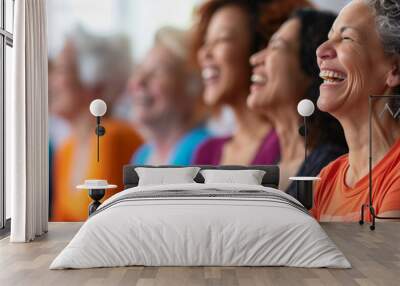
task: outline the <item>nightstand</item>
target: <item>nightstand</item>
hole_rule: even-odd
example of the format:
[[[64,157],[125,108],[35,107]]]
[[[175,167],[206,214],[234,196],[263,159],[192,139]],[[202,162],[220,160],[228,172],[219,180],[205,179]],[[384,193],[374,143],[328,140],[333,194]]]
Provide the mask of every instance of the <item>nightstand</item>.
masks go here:
[[[90,197],[93,201],[89,206],[88,208],[89,216],[97,210],[97,209],[101,204],[100,200],[104,197],[105,193],[106,190],[110,189],[117,188],[117,185],[112,185],[108,184],[107,180],[85,180],[85,184],[81,185],[79,185],[75,188],[80,189],[85,189],[89,191],[89,195]]]

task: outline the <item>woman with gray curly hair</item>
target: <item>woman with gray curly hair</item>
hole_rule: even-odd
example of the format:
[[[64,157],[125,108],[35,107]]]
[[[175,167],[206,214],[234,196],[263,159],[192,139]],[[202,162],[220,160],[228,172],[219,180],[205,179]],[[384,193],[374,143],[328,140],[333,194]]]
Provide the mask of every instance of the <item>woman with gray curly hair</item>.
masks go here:
[[[320,96],[318,100],[318,107],[336,117],[343,127],[350,153],[329,164],[320,174],[321,180],[316,186],[313,213],[319,221],[357,221],[360,217],[361,206],[369,203],[369,95],[399,95],[400,85],[400,0],[354,0],[341,11],[330,32],[328,39],[317,51],[320,74],[324,81],[320,88]],[[400,127],[396,103],[398,99],[389,101],[383,97],[373,101],[372,127],[373,150],[372,159],[373,175],[372,179],[373,191],[373,206],[377,215],[381,217],[399,217],[400,210]],[[372,220],[371,214],[367,212],[367,219]],[[389,111],[388,106],[392,112],[382,112]]]
[[[105,179],[119,186],[123,185],[121,172],[123,165],[129,163],[130,155],[138,148],[142,141],[139,136],[128,123],[112,118],[111,106],[123,91],[129,75],[131,65],[129,47],[126,38],[119,36],[110,36],[104,37],[92,35],[81,29],[77,29],[68,37],[62,50],[55,61],[50,83],[52,91],[49,104],[50,112],[63,118],[71,124],[71,135],[56,149],[54,161],[54,181],[52,197],[52,207],[51,220],[56,221],[81,221],[87,219],[87,207],[91,200],[86,193],[76,191],[75,186],[89,178]],[[96,136],[94,131],[95,120],[89,111],[90,102],[97,98],[103,99],[107,103],[109,111],[101,124],[106,128],[106,134],[101,140],[102,147],[100,163],[96,159]],[[121,187],[113,191],[107,193],[106,198],[123,189]]]

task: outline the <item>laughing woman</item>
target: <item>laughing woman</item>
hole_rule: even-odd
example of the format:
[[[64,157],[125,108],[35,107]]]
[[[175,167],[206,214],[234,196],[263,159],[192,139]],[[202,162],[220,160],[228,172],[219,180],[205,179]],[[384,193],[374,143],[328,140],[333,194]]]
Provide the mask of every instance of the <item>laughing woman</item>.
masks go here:
[[[195,52],[201,67],[205,86],[204,97],[205,102],[211,107],[218,107],[226,105],[232,108],[235,116],[236,129],[233,135],[225,138],[212,138],[200,146],[194,161],[198,164],[239,164],[243,165],[266,164],[275,164],[279,159],[279,144],[277,136],[270,123],[263,118],[247,108],[246,103],[249,92],[251,69],[248,60],[251,54],[263,48],[270,37],[288,17],[294,9],[308,5],[308,0],[272,0],[268,1],[226,0],[211,0],[204,3],[199,10],[195,41]]]
[[[309,118],[308,135],[310,151],[306,159],[304,157],[304,138],[297,132],[302,120],[297,111],[297,105],[300,100],[307,99],[316,103],[319,95],[319,87],[322,82],[319,76],[319,71],[315,56],[315,51],[319,45],[325,41],[329,30],[337,16],[329,12],[322,12],[312,9],[303,9],[295,12],[291,18],[283,24],[279,30],[272,37],[267,47],[252,57],[251,62],[254,67],[252,79],[251,93],[247,102],[250,108],[264,113],[271,121],[279,137],[281,153],[281,159],[279,163],[281,173],[280,178],[280,188],[295,197],[297,193],[296,184],[289,181],[289,177],[296,176],[317,176],[322,168],[340,156],[347,152],[343,131],[338,121],[328,114],[318,110]]]
[[[400,88],[400,0],[354,0],[341,11],[329,34],[329,39],[317,49],[318,62],[324,82],[320,89],[320,95],[317,106],[322,110],[330,113],[339,120],[345,131],[346,140],[349,146],[349,153],[328,165],[320,174],[321,180],[316,186],[313,214],[319,221],[357,221],[360,217],[360,206],[368,202],[369,128],[368,120],[369,95],[392,95],[399,94]],[[372,119],[373,125],[372,137],[374,142],[372,158],[373,174],[373,205],[377,214],[382,217],[400,216],[400,125],[399,120],[381,112],[387,102],[383,99],[375,101]],[[399,103],[400,97],[388,104],[393,108]]]

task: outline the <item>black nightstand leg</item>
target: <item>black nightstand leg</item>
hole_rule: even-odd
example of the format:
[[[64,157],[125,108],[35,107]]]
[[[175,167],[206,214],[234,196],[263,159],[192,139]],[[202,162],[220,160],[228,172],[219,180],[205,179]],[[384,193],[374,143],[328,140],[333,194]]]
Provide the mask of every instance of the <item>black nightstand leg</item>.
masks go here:
[[[89,216],[94,212],[97,210],[97,209],[101,204],[100,200],[104,197],[105,193],[105,190],[103,189],[91,189],[93,190],[89,190],[89,195],[93,200],[93,201],[89,206]]]
[[[304,206],[307,210],[308,210],[312,209],[313,205],[313,181],[297,181],[297,191],[298,199]]]

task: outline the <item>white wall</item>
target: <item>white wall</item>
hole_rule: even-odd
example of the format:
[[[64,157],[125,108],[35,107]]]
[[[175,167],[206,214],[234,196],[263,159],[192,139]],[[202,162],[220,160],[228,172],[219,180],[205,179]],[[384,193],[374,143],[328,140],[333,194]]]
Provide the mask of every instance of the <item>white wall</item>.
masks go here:
[[[339,12],[345,5],[351,1],[352,0],[312,0],[319,8],[324,9],[333,10],[331,11]]]
[[[154,0],[150,1],[144,0],[137,0],[135,1],[131,1],[126,12],[124,21],[120,24],[125,28],[125,32],[130,36],[133,41],[133,49],[136,58],[141,57],[151,45],[154,34],[160,26],[171,25],[184,28],[189,28],[191,23],[193,13],[196,5],[202,1],[198,0],[167,0]]]
[[[117,30],[116,17],[117,19],[115,6],[116,0],[48,0],[47,3],[48,25],[49,53],[51,57],[58,53],[64,41],[65,34],[71,31],[78,23],[90,30],[97,33],[108,33]]]
[[[69,31],[78,23],[79,23],[91,31],[104,34],[116,32],[122,32],[129,36],[132,42],[132,54],[136,60],[141,57],[150,46],[155,32],[158,28],[164,25],[172,25],[184,28],[188,28],[191,23],[194,7],[203,1],[201,0],[89,0],[48,0],[48,15],[49,53],[51,57],[57,54],[63,43],[65,33]],[[337,12],[351,0],[312,0],[319,8],[332,10]]]
[[[58,53],[62,46],[66,34],[75,26],[79,23],[90,31],[103,34],[117,32],[127,34],[132,42],[132,53],[135,58],[141,57],[151,44],[155,31],[160,27],[164,25],[172,25],[184,28],[189,28],[194,8],[202,0],[94,0],[48,0],[48,18],[49,54],[52,58]]]

